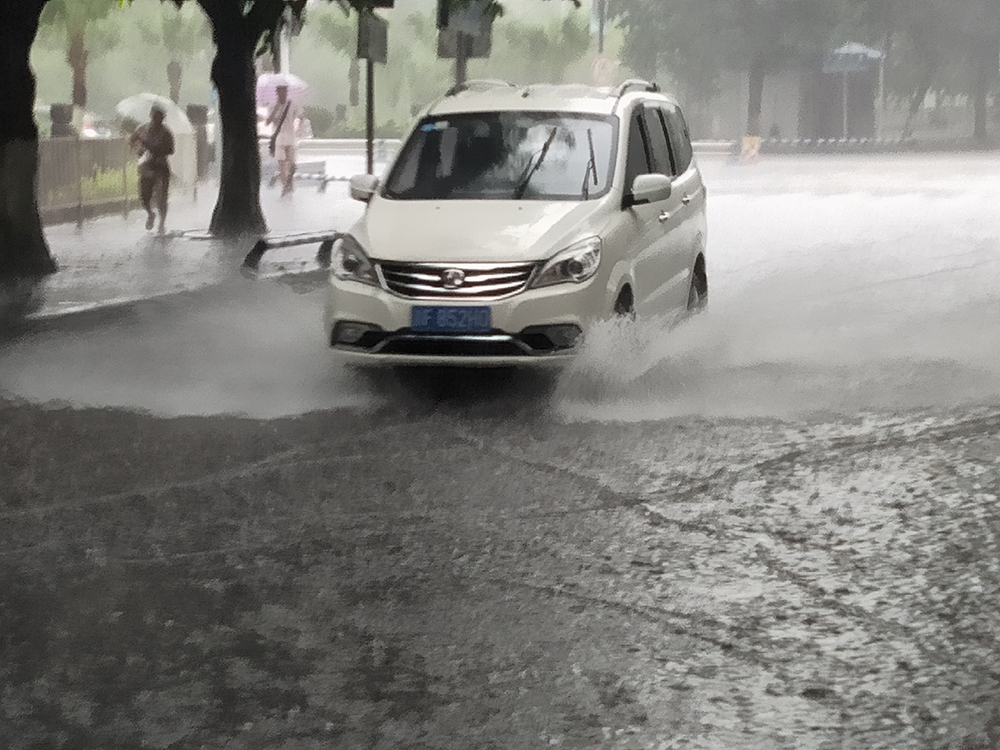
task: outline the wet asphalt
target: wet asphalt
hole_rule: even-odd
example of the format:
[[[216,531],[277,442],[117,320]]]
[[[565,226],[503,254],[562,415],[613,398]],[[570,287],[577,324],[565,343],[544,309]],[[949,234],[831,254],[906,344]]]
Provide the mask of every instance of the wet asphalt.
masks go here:
[[[3,345],[0,378],[8,419],[33,448],[8,453],[2,536],[5,591],[44,590],[60,614],[34,616],[56,634],[79,616],[92,626],[90,645],[122,640],[121,665],[160,659],[161,669],[113,668],[89,674],[52,634],[49,659],[6,642],[26,675],[7,676],[4,714],[26,738],[74,728],[87,746],[118,735],[159,747],[994,748],[1000,743],[997,640],[1000,463],[1000,167],[995,156],[770,158],[751,168],[704,160],[710,199],[710,311],[670,331],[650,320],[596,330],[575,366],[556,376],[509,371],[356,372],[336,366],[320,341],[321,282],[304,275],[297,284],[224,275],[208,289],[136,304],[85,325],[35,329]],[[132,686],[107,707],[93,696],[94,674]],[[42,685],[55,685],[57,711],[31,713]],[[137,733],[113,735],[122,716],[132,716]],[[181,592],[160,600],[149,591]]]

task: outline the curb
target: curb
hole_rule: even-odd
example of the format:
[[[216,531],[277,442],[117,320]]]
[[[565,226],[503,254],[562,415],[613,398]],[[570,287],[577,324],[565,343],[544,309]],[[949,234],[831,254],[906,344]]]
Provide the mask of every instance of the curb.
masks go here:
[[[29,313],[13,320],[0,320],[0,342],[16,338],[21,334],[49,331],[64,332],[97,324],[113,322],[127,317],[139,307],[187,297],[193,298],[224,286],[225,281],[241,278],[250,283],[257,281],[269,281],[287,284],[296,291],[309,291],[324,279],[328,270],[309,267],[298,270],[283,270],[250,275],[242,274],[237,270],[224,280],[205,284],[197,287],[189,287],[156,293],[74,305],[59,309]]]
[[[911,152],[915,150],[916,141],[909,139],[888,140],[884,139],[855,138],[821,139],[765,139],[761,142],[760,154],[848,153],[852,154],[869,153],[890,153]]]
[[[761,140],[758,152],[760,156],[775,155],[848,154],[865,154],[976,153],[997,152],[1000,148],[994,143],[980,144],[968,141],[946,143],[923,141],[915,139],[831,138],[808,139],[804,138],[788,139],[765,138]],[[740,159],[742,152],[741,141],[730,141],[727,148],[723,148],[720,142],[713,142],[710,147],[699,150],[699,143],[694,144],[696,154],[725,154],[732,158]]]
[[[0,334],[0,339],[6,338],[8,334],[18,335],[24,333],[50,331],[64,331],[71,330],[75,327],[85,327],[100,323],[107,323],[127,317],[139,306],[197,294],[219,286],[218,284],[207,284],[200,287],[179,289],[150,295],[127,297],[90,303],[84,303],[60,309],[31,313],[17,320]]]

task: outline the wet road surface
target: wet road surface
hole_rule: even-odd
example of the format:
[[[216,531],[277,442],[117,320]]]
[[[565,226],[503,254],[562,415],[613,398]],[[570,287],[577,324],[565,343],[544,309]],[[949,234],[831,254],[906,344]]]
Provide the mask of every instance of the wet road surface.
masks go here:
[[[556,378],[506,372],[361,375],[333,367],[321,344],[318,290],[234,279],[211,294],[157,301],[91,329],[37,333],[4,346],[0,369],[5,490],[0,508],[0,624],[8,634],[0,664],[7,737],[77,736],[79,748],[144,742],[154,747],[995,748],[1000,740],[998,629],[1000,509],[1000,184],[980,159],[953,157],[931,170],[908,158],[870,163],[851,159],[765,160],[752,169],[705,163],[710,192],[710,311],[669,333],[649,321],[596,331],[576,367]]]

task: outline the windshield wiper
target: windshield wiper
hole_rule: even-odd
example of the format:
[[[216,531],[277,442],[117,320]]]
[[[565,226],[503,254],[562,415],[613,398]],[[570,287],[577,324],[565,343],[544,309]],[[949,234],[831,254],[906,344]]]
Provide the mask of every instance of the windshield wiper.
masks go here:
[[[543,162],[551,145],[555,138],[558,128],[554,126],[545,143],[539,153],[538,159],[532,163],[529,160],[529,165],[514,191],[514,199],[518,200],[522,198],[525,191],[531,179]]]
[[[592,130],[588,128],[587,133],[589,149],[589,159],[582,186],[581,193],[584,200],[589,199],[589,179],[592,173],[595,187],[599,186],[599,180],[597,172],[597,166],[596,157],[593,140]]]

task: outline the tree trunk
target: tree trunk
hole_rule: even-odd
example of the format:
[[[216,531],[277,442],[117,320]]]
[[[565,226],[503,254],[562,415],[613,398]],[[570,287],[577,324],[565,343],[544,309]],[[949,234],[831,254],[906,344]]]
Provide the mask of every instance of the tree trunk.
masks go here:
[[[170,94],[170,98],[175,104],[179,104],[183,68],[181,63],[178,59],[173,59],[168,62],[167,69],[167,75]]]
[[[76,107],[85,108],[87,103],[87,93],[86,78],[88,54],[85,45],[85,30],[81,28],[70,33],[67,55],[67,61],[72,70],[73,87],[72,92],[72,102]]]
[[[902,132],[902,137],[904,140],[910,138],[913,133],[913,121],[920,109],[934,80],[937,70],[937,65],[936,61],[931,61],[926,64],[921,81],[914,93],[911,99],[909,108]]]
[[[757,137],[761,136],[761,123],[763,94],[765,78],[765,67],[762,59],[755,59],[750,66],[749,75],[749,86],[747,128],[747,135]]]
[[[219,110],[222,133],[222,152],[219,193],[211,220],[210,231],[215,236],[234,238],[263,234],[268,230],[260,204],[261,165],[256,126],[254,52],[255,40],[242,33],[236,40],[224,38],[216,29],[217,52],[212,65],[212,79],[219,94]]]
[[[973,135],[976,140],[983,142],[987,140],[988,102],[988,95],[991,83],[996,71],[996,64],[995,51],[990,44],[980,44],[976,48],[974,66],[975,76],[973,88],[974,116],[974,131]]]
[[[219,95],[219,112],[222,134],[222,151],[219,194],[210,224],[210,232],[217,237],[238,238],[263,234],[268,230],[260,204],[260,185],[261,167],[256,125],[256,78],[254,63],[256,47],[265,32],[275,28],[287,4],[255,2],[252,6],[230,0],[197,0],[211,23],[216,50],[211,76]]]
[[[45,0],[0,0],[0,91],[4,92],[7,104],[5,117],[0,117],[0,279],[38,277],[53,273],[57,267],[49,252],[42,229],[37,200],[38,133],[34,119],[35,79],[30,67],[29,55]]]

